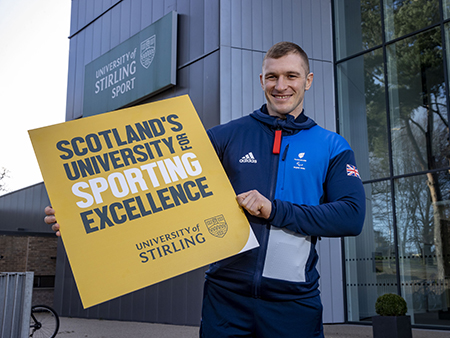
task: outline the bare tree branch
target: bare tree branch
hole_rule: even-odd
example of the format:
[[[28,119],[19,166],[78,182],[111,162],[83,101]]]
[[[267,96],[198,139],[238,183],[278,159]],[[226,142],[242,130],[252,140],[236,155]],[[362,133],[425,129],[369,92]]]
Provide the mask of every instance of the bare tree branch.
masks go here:
[[[9,178],[9,172],[6,168],[2,167],[0,169],[0,191],[7,191],[5,180],[7,178]]]

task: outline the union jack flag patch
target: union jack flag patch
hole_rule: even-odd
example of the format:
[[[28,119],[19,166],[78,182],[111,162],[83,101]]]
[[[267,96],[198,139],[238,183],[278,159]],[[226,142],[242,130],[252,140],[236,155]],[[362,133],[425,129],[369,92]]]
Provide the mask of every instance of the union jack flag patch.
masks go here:
[[[347,176],[352,176],[357,177],[361,179],[361,178],[357,169],[356,166],[355,166],[348,164],[346,166]]]

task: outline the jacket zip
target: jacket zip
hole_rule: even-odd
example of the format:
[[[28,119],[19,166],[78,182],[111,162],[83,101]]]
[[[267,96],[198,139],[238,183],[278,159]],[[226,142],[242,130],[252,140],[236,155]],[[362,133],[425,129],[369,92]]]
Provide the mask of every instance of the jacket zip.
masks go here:
[[[260,249],[258,255],[253,285],[254,285],[253,294],[253,298],[260,298],[260,291],[262,275],[265,259],[267,248],[269,236],[271,225],[267,222],[261,238]],[[270,193],[268,197],[271,202],[274,198],[277,184],[278,166],[280,154],[273,154],[272,159],[272,169],[270,172],[272,173],[270,189],[269,190]]]
[[[283,191],[285,188],[286,169],[286,161],[287,154],[289,147],[289,143],[288,143],[283,151],[282,155],[281,156],[281,160],[278,171],[281,170],[281,173],[280,178],[281,182],[279,182],[280,189]]]

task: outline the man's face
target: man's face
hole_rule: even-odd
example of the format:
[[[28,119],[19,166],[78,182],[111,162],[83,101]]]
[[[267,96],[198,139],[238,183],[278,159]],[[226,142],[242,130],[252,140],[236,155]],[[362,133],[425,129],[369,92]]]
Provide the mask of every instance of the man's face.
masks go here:
[[[262,74],[260,76],[261,85],[264,91],[267,102],[268,111],[270,115],[285,118],[285,115],[290,114],[297,118],[303,109],[303,103],[305,91],[309,89],[312,83],[313,77],[312,73],[307,74],[306,65],[300,55],[291,53],[278,59],[271,58],[267,58],[263,64]]]

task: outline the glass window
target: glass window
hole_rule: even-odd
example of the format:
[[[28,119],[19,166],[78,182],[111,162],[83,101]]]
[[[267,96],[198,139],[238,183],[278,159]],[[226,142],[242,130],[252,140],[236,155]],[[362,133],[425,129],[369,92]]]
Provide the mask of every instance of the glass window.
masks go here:
[[[384,0],[385,32],[386,41],[394,39],[424,28],[437,23],[440,21],[439,10],[439,0]]]
[[[443,8],[444,12],[443,15],[444,19],[446,19],[450,18],[450,0],[443,0]]]
[[[450,272],[450,177],[448,170],[437,173],[409,177],[396,180],[395,187],[396,216],[397,220],[400,273],[402,284],[402,294],[406,300],[415,324],[449,324],[449,321],[438,322],[443,319],[442,312],[448,313],[450,294],[449,290]]]
[[[364,55],[339,64],[337,68],[337,73],[339,97],[339,110],[340,132],[347,140],[354,150],[359,171],[363,180],[368,180],[389,177],[389,166],[387,118],[385,99],[384,67],[382,50],[378,49]]]
[[[447,51],[450,50],[450,23],[446,23],[444,26],[445,36],[445,42],[447,50]],[[448,51],[446,55],[447,65],[447,71],[450,76],[450,54]],[[450,0],[448,0],[448,1],[450,5]],[[450,12],[449,13],[450,15]]]
[[[366,218],[362,233],[357,237],[345,237],[345,245],[348,316],[348,321],[357,321],[366,320],[375,315],[375,304],[377,297],[385,293],[397,293],[395,247],[395,238],[393,224],[391,190],[389,181],[383,181],[365,185],[366,201]]]
[[[406,299],[413,324],[450,327],[450,151],[448,117],[447,87],[450,76],[450,22],[440,21],[450,19],[450,0],[367,0],[334,1],[336,38],[336,76],[339,131],[349,142],[355,153],[359,171],[365,184],[366,200],[366,219],[361,235],[344,239],[348,321],[369,321],[375,314],[375,303],[378,296],[387,293],[400,293]],[[383,20],[385,41],[381,41],[381,20]],[[444,59],[448,66],[448,77],[444,72]],[[440,14],[440,3],[444,10]],[[445,48],[442,40],[445,35]]]
[[[394,174],[399,175],[447,167],[449,163],[446,157],[448,153],[448,124],[443,65],[443,59],[440,28],[436,28],[389,45],[387,49],[388,57],[388,72],[392,147]]]
[[[381,45],[382,41],[381,15],[380,4],[380,0],[350,0],[346,1],[335,1],[335,19],[336,53],[338,59],[342,59],[350,55]]]

